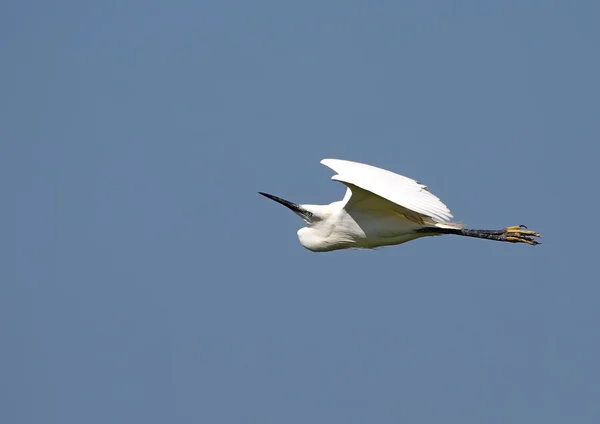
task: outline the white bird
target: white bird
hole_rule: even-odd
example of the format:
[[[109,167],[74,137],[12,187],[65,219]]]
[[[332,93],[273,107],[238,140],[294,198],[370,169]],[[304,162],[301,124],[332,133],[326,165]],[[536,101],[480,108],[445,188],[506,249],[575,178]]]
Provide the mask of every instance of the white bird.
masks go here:
[[[467,229],[461,224],[451,222],[453,216],[447,206],[425,186],[414,180],[377,167],[350,161],[335,159],[325,159],[320,162],[337,173],[331,179],[343,183],[347,188],[343,200],[324,205],[297,204],[263,192],[259,193],[289,208],[308,224],[297,232],[301,245],[310,251],[321,252],[353,248],[371,249],[383,246],[398,245],[421,237],[451,234],[514,243],[541,244],[531,237],[542,237],[536,232],[527,230],[523,225],[507,227],[502,230],[483,230]]]

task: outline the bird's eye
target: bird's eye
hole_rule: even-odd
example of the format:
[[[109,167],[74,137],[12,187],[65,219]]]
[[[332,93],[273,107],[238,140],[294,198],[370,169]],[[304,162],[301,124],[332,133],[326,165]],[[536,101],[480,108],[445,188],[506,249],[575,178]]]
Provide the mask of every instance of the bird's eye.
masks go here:
[[[311,217],[313,216],[313,213],[309,211],[307,211],[306,210],[305,215],[310,218]]]

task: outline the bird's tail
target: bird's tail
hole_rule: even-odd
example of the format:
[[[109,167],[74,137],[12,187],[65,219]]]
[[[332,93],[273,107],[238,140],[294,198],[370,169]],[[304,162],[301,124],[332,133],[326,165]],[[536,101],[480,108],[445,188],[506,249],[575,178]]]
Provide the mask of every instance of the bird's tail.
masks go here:
[[[460,229],[464,228],[464,224],[451,222],[436,222],[434,223],[435,227],[445,229]]]

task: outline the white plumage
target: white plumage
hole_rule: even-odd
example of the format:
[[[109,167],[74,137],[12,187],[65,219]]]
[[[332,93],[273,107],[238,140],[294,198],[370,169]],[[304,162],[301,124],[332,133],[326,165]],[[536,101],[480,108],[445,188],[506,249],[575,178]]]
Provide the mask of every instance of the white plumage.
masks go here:
[[[396,174],[392,172],[369,165],[345,160],[333,159],[325,159],[320,162],[337,173],[331,179],[343,183],[349,187],[344,200],[350,200],[353,186],[357,187],[374,196],[378,196],[402,207],[440,222],[450,221],[453,216],[447,206],[437,197],[430,192],[427,187],[410,178]]]
[[[373,248],[404,243],[421,237],[451,234],[517,243],[540,244],[528,236],[539,237],[538,233],[526,230],[524,226],[507,227],[503,230],[475,230],[463,229],[462,225],[451,222],[453,216],[447,206],[424,185],[410,178],[369,165],[345,160],[333,159],[325,159],[320,162],[337,173],[331,178],[342,183],[348,188],[343,200],[324,205],[297,204],[263,192],[261,194],[291,209],[306,222],[307,226],[298,231],[299,242],[309,250],[319,252],[351,248]]]

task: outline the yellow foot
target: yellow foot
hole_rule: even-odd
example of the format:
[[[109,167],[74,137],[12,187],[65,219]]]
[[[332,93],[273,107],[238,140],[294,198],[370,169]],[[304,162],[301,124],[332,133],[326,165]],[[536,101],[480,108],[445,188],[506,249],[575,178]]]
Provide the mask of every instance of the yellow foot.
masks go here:
[[[542,237],[538,232],[528,230],[526,226],[522,225],[518,225],[504,228],[504,234],[506,241],[516,243],[526,243],[532,245],[537,245],[541,243],[531,238],[532,237]]]

